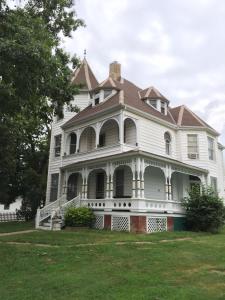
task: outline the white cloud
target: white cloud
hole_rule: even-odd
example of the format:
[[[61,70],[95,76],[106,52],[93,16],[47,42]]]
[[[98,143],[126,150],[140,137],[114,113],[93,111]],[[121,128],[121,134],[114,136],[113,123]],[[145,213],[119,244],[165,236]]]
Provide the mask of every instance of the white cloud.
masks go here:
[[[225,45],[224,31],[225,23],[225,2],[214,0],[173,0],[167,1],[141,0],[137,1],[119,0],[108,1],[104,0],[77,0],[75,8],[79,17],[85,20],[87,27],[76,31],[73,36],[73,40],[65,40],[65,48],[72,53],[78,53],[82,58],[84,49],[87,49],[87,58],[99,80],[103,80],[108,74],[108,64],[115,59],[121,62],[123,75],[143,88],[150,85],[154,85],[171,100],[171,106],[185,104],[192,109],[218,130],[222,132],[222,140],[225,140],[225,65],[224,61]]]

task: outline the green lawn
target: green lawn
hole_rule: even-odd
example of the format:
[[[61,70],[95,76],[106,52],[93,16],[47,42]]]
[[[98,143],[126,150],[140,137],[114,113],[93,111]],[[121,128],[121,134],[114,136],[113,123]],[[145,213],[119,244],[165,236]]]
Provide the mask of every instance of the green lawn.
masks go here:
[[[34,229],[34,222],[25,222],[21,221],[19,222],[13,221],[15,222],[0,222],[0,233],[5,233],[17,231],[29,230]]]
[[[148,235],[89,230],[79,230],[71,232],[66,231],[58,232],[39,231],[20,235],[0,237],[0,299],[36,300],[89,299],[116,299],[149,299],[156,300],[163,299],[167,300],[174,299],[202,300],[225,299],[225,233],[214,235],[183,232],[171,233],[161,233]]]

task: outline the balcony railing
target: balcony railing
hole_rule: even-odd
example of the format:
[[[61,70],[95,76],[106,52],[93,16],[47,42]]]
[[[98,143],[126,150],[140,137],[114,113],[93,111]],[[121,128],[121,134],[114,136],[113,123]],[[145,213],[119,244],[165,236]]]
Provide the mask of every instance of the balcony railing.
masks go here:
[[[122,211],[145,212],[150,212],[171,213],[185,213],[181,205],[181,202],[170,200],[145,199],[123,198],[117,198],[115,199],[81,199],[81,206],[89,207],[95,210],[114,211]]]
[[[69,163],[74,163],[102,157],[121,153],[127,151],[137,148],[137,146],[130,145],[117,143],[118,144],[103,147],[95,148],[91,150],[84,152],[79,152],[72,154],[65,154],[62,158],[62,166],[65,166],[71,164]]]

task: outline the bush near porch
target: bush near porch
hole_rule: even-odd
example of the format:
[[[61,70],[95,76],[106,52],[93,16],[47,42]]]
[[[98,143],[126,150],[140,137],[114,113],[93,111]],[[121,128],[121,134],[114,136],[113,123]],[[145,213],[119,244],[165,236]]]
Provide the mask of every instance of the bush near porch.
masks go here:
[[[95,219],[95,216],[92,210],[88,208],[84,207],[80,207],[76,208],[72,207],[68,209],[65,214],[65,224],[66,226],[77,227],[82,227],[84,226],[91,227]]]
[[[186,221],[187,229],[195,231],[203,231],[215,233],[221,229],[225,222],[225,207],[222,199],[218,195],[211,187],[205,186],[194,185],[190,191],[188,196],[183,201],[183,205],[186,210]]]

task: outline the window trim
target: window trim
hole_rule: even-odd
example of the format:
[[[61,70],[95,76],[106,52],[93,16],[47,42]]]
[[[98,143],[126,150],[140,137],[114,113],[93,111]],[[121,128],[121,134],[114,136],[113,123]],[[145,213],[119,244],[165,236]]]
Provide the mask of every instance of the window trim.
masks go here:
[[[199,159],[199,145],[198,134],[187,134],[187,155],[188,159]],[[193,147],[195,146],[189,146],[189,137],[192,136],[196,136],[196,147],[197,151],[195,152],[189,152],[189,148]]]
[[[172,153],[172,140],[171,135],[167,130],[164,134],[165,150],[166,155],[171,155]],[[167,134],[167,138],[166,136]],[[168,149],[167,147],[168,145]]]
[[[60,157],[61,155],[61,150],[62,138],[62,134],[57,134],[59,135],[54,136],[54,156],[56,157]],[[56,144],[57,138],[59,138],[59,145]]]
[[[215,142],[214,138],[213,138],[209,136],[207,136],[208,148],[208,156],[209,160],[214,161],[216,160],[215,149]],[[212,143],[211,146],[212,144],[212,148],[210,148],[210,139]],[[212,159],[210,155],[211,154],[212,154]],[[209,152],[211,151],[211,153]]]

